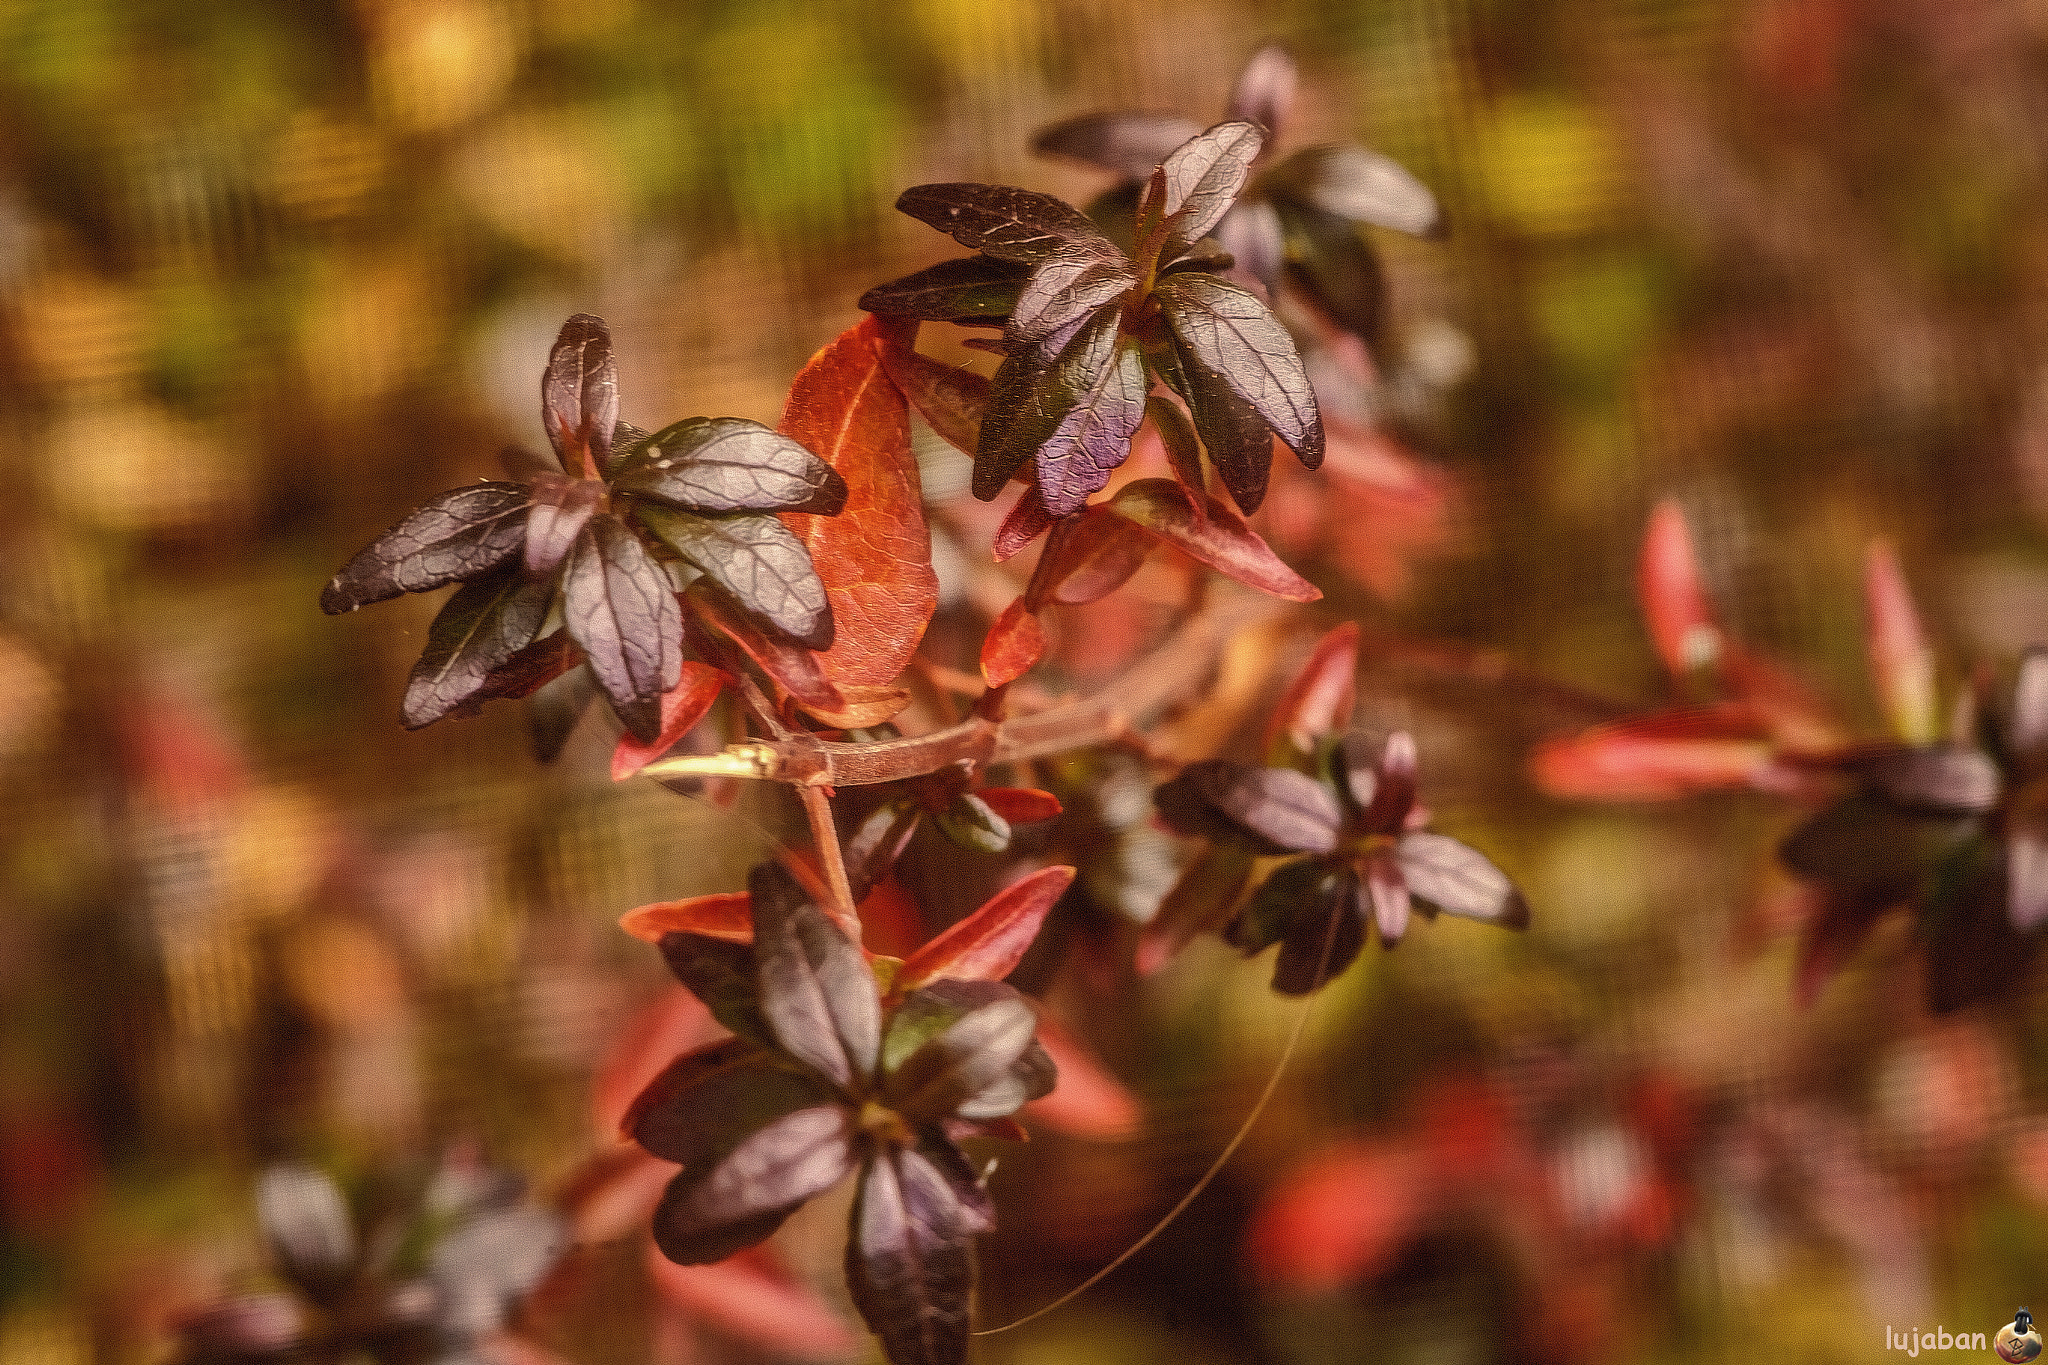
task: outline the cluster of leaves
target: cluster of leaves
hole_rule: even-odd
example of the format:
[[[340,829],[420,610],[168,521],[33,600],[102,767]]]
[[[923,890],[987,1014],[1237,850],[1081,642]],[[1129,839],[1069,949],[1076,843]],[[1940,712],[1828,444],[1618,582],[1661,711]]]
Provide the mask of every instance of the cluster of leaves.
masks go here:
[[[400,1365],[471,1359],[478,1345],[502,1328],[513,1307],[550,1272],[566,1240],[561,1216],[523,1200],[521,1182],[505,1173],[452,1158],[436,1173],[415,1205],[361,1229],[339,1187],[325,1172],[304,1164],[281,1164],[265,1170],[257,1184],[257,1215],[287,1289],[258,1289],[233,1295],[192,1314],[183,1330],[192,1365],[290,1358],[323,1361],[370,1359]]]
[[[633,931],[654,937],[674,973],[735,1036],[682,1056],[648,1087],[625,1117],[625,1129],[653,1154],[682,1164],[655,1214],[655,1239],[666,1256],[685,1265],[719,1260],[770,1235],[801,1203],[858,1174],[845,1266],[854,1301],[894,1362],[956,1362],[964,1358],[973,1278],[973,1237],[993,1225],[993,1207],[957,1141],[968,1136],[1021,1137],[1010,1114],[1054,1087],[1054,1065],[1036,1040],[1036,1011],[1000,978],[1014,967],[1072,871],[1051,868],[1005,893],[908,960],[868,959],[781,867],[756,867],[745,898],[708,898],[641,916]]]

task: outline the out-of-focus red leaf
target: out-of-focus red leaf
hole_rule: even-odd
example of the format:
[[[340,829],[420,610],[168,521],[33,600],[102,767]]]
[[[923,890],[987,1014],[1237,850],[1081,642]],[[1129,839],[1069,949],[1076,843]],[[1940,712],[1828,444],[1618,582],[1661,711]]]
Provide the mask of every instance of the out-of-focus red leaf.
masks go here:
[[[685,987],[675,983],[627,1020],[598,1068],[593,1081],[593,1113],[598,1130],[608,1138],[618,1134],[625,1114],[639,1095],[678,1056],[694,1050],[726,1033],[702,1002]]]
[[[1044,653],[1046,646],[1044,631],[1036,614],[1028,609],[1026,598],[1021,596],[1008,605],[989,630],[981,649],[980,666],[985,682],[991,687],[998,687],[1014,680],[1030,669]]]
[[[622,1140],[615,1149],[585,1163],[557,1200],[569,1222],[571,1240],[587,1246],[617,1240],[646,1229],[668,1183],[679,1169],[676,1163],[653,1156],[638,1145]],[[603,1130],[609,1136],[618,1133],[616,1126]]]
[[[1773,745],[1759,733],[1752,719],[1746,729],[1735,723],[1748,709],[1713,707],[1633,718],[1538,744],[1529,757],[1531,775],[1540,788],[1554,797],[1577,800],[1644,801],[1666,800],[1701,792],[1746,787],[1776,790],[1788,779],[1775,762]]]
[[[1188,492],[1173,479],[1141,479],[1124,486],[1106,506],[1194,558],[1237,580],[1286,600],[1302,602],[1318,601],[1323,594],[1288,567],[1233,509],[1206,495],[1199,510]]]
[[[858,909],[863,928],[863,944],[868,952],[900,958],[909,956],[925,939],[927,932],[923,918],[916,905],[892,875],[878,880],[860,902]]]
[[[80,1116],[55,1105],[22,1104],[16,1099],[14,1112],[0,1119],[0,1206],[16,1227],[33,1237],[54,1236],[67,1230],[96,1179],[99,1165],[92,1136]]]
[[[1725,641],[1721,669],[1728,691],[1756,716],[1759,724],[1780,750],[1803,754],[1825,754],[1845,744],[1848,738],[1826,704],[1809,686],[1777,662]]]
[[[1317,644],[1311,656],[1284,693],[1268,723],[1264,744],[1270,757],[1283,735],[1302,755],[1313,752],[1319,739],[1348,727],[1354,706],[1358,657],[1359,628],[1355,622],[1346,622],[1326,633]]]
[[[1126,582],[1137,570],[1155,545],[1151,536],[1125,518],[1098,504],[1058,524],[1033,576],[1029,594],[1035,602],[1081,606],[1098,600]]]
[[[976,450],[982,416],[987,406],[990,384],[986,377],[969,369],[945,364],[913,350],[918,324],[914,318],[881,320],[880,357],[889,379],[940,437],[970,456]]]
[[[1428,1164],[1412,1142],[1391,1140],[1358,1140],[1335,1146],[1299,1166],[1271,1191],[1253,1220],[1246,1241],[1251,1273],[1262,1283],[1290,1294],[1310,1295],[1341,1290],[1383,1270],[1415,1232],[1429,1204]]]
[[[1035,484],[1026,487],[1022,495],[1006,515],[992,540],[992,556],[997,563],[1006,561],[1046,531],[1058,521],[1039,499]]]
[[[649,1240],[645,1256],[649,1278],[663,1301],[694,1323],[707,1326],[772,1355],[816,1359],[846,1358],[860,1346],[859,1336],[813,1292],[784,1273],[763,1247],[750,1248],[715,1264],[684,1266],[671,1263]]]
[[[1930,744],[1938,738],[1935,689],[1935,661],[1895,553],[1888,543],[1878,539],[1867,546],[1863,582],[1869,659],[1875,688],[1885,715],[1896,736],[1911,745]]]
[[[981,788],[975,794],[1000,816],[1013,825],[1037,823],[1062,814],[1062,807],[1057,797],[1051,793],[1035,789],[997,788]]]
[[[668,932],[685,932],[740,943],[751,943],[753,934],[750,893],[745,892],[712,894],[646,905],[627,912],[620,920],[621,927],[632,936],[656,944]]]
[[[653,742],[641,743],[629,733],[622,735],[612,756],[611,773],[614,782],[630,777],[679,742],[702,719],[723,688],[734,681],[731,675],[722,670],[686,659],[678,685],[663,694],[661,701],[661,730]]]
[[[1001,980],[1014,969],[1035,938],[1047,913],[1074,879],[1075,868],[1055,865],[1032,873],[999,892],[984,905],[930,941],[902,964],[895,977],[894,992],[907,992],[936,979]]]
[[[1103,1068],[1097,1057],[1078,1040],[1071,1038],[1050,1019],[1040,1016],[1037,1037],[1057,1067],[1058,1079],[1053,1092],[1027,1105],[1023,1112],[1033,1120],[1065,1135],[1103,1141],[1116,1141],[1134,1135],[1142,1120],[1142,1109],[1133,1095]]]
[[[1701,580],[1693,545],[1682,511],[1676,501],[1667,499],[1655,506],[1647,524],[1638,570],[1638,594],[1657,655],[1674,676],[1682,678],[1719,661],[1723,639]]]
[[[1307,471],[1293,461],[1275,461],[1273,485],[1261,514],[1268,541],[1291,557],[1317,553],[1384,601],[1400,600],[1412,583],[1416,563],[1452,548],[1458,524],[1458,487],[1452,478],[1379,428],[1347,422],[1325,410],[1326,459],[1319,471]]]
[[[809,448],[845,478],[849,491],[844,511],[833,517],[788,513],[782,517],[804,543],[832,604],[837,633],[834,646],[819,656],[826,677],[845,687],[882,688],[893,683],[916,650],[938,599],[905,398],[883,369],[881,333],[870,316],[818,352],[794,381],[778,430]]]

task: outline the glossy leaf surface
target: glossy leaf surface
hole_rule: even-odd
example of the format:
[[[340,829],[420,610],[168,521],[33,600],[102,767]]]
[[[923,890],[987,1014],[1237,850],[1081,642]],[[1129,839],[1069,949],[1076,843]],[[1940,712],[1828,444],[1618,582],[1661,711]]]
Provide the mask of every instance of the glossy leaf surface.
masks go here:
[[[352,558],[328,583],[321,597],[322,611],[336,615],[409,592],[422,592],[481,575],[517,553],[525,538],[529,495],[521,484],[484,482],[437,495]]]
[[[873,1074],[879,1050],[880,1016],[874,979],[859,950],[832,921],[808,902],[787,872],[772,863],[756,867],[748,877],[756,930],[755,954],[762,1010],[782,1048],[846,1090]]]
[[[1106,505],[1184,553],[1241,582],[1287,600],[1300,602],[1319,601],[1322,592],[1290,569],[1236,513],[1210,497],[1199,514],[1190,496],[1174,479],[1145,479],[1126,484]]]
[[[545,619],[555,591],[551,582],[526,578],[513,564],[466,583],[443,607],[430,629],[427,647],[410,675],[401,712],[407,729],[417,729],[451,714],[475,697],[491,674],[531,641]]]
[[[619,410],[616,364],[606,323],[591,314],[575,314],[564,325],[553,348],[542,383],[543,419],[550,441],[564,471],[578,478],[598,479],[604,469]]]
[[[1213,231],[1238,197],[1250,175],[1251,166],[1266,139],[1263,131],[1253,124],[1234,120],[1210,128],[1176,149],[1161,165],[1166,191],[1164,205],[1167,233],[1159,259],[1170,262]]]
[[[1013,971],[1038,934],[1047,914],[1074,879],[1074,867],[1057,866],[1042,869],[1008,886],[974,912],[928,942],[897,969],[894,990],[910,991],[940,978],[999,981]]]
[[[958,242],[998,260],[1036,264],[1068,244],[1101,236],[1088,217],[1052,196],[1013,187],[971,183],[921,185],[905,191],[896,202],[897,209],[951,236]]]
[[[647,555],[637,538],[611,515],[595,515],[579,534],[564,571],[564,620],[567,630],[587,654],[593,672],[634,735],[651,741],[659,732],[658,698],[680,679],[682,627],[676,598],[666,573]]]
[[[638,519],[662,541],[723,589],[731,601],[767,628],[813,650],[825,650],[835,641],[836,623],[827,593],[799,537],[774,515],[752,514],[703,517],[652,506],[638,508]]]
[[[968,325],[1002,323],[1011,314],[1031,272],[1028,263],[979,255],[944,261],[884,285],[871,288],[859,298],[858,307],[870,313]]]
[[[847,1283],[859,1312],[880,1339],[891,1365],[960,1365],[966,1358],[974,1267],[971,1237],[990,1221],[984,1196],[967,1180],[965,1189],[918,1149],[889,1149],[873,1159],[857,1195],[846,1257]]]
[[[1260,300],[1242,288],[1198,271],[1163,278],[1155,290],[1189,370],[1204,368],[1220,377],[1271,426],[1273,433],[1294,450],[1305,466],[1315,468],[1322,459],[1324,438],[1315,397],[1290,337]]]
[[[649,436],[630,459],[623,461],[611,481],[616,490],[665,502],[682,509],[710,514],[785,510],[835,516],[843,507],[848,493],[844,478],[797,442],[758,423],[738,418],[691,418]]]

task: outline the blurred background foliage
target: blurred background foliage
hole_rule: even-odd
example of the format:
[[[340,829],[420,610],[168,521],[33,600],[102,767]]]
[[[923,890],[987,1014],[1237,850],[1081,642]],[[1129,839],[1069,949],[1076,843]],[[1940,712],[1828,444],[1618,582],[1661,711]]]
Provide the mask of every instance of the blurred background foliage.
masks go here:
[[[263,1272],[249,1189],[263,1162],[314,1159],[355,1190],[468,1141],[545,1192],[593,1148],[591,1071],[661,970],[614,922],[637,903],[738,886],[776,805],[752,795],[730,812],[604,777],[605,734],[591,723],[555,767],[534,765],[516,707],[406,735],[396,703],[434,603],[331,621],[313,603],[336,565],[427,494],[491,473],[502,445],[540,446],[536,383],[554,329],[575,310],[610,320],[631,422],[726,414],[774,422],[788,380],[870,286],[953,252],[889,206],[908,184],[981,178],[1087,199],[1101,179],[1025,154],[1034,128],[1090,108],[1159,107],[1212,116],[1261,42],[1288,43],[1304,69],[1294,145],[1357,140],[1396,157],[1436,190],[1453,226],[1444,244],[1375,235],[1393,285],[1395,370],[1427,381],[1401,432],[1457,496],[1442,527],[1378,502],[1301,551],[1339,617],[1366,623],[1368,720],[1416,729],[1437,824],[1489,849],[1528,889],[1537,925],[1521,940],[1441,923],[1361,965],[1318,1004],[1298,1068],[1221,1182],[1135,1264],[1079,1306],[977,1348],[988,1361],[1876,1360],[1884,1326],[1992,1331],[2048,1285],[2048,1018],[2028,992],[1939,1021],[1925,1015],[1904,933],[1881,936],[1809,1011],[1792,1007],[1786,889],[1770,853],[1799,812],[1756,795],[1589,809],[1541,798],[1522,772],[1530,741],[1663,695],[1630,585],[1646,510],[1679,497],[1731,628],[1786,660],[1874,737],[1855,580],[1869,538],[1897,545],[1954,687],[2048,633],[2048,8],[2028,0],[1271,0],[1261,6],[1100,0],[304,0],[0,0],[0,1105],[0,1365],[160,1364],[192,1306]],[[1251,1104],[1298,1009],[1212,943],[1136,987],[1115,910],[1142,911],[1164,841],[1140,827],[1100,853],[1049,996],[1147,1107],[1141,1134],[1111,1143],[1048,1134],[1003,1161],[982,1302],[993,1321],[1047,1300],[1134,1237],[1198,1174]],[[730,1333],[663,1330],[630,1263],[541,1314],[534,1333],[574,1362],[762,1358]],[[1115,762],[1074,761],[1065,790],[1095,790],[1105,830],[1142,819],[1145,786]],[[833,1219],[793,1224],[785,1257],[831,1292]],[[1379,577],[1354,568],[1374,542],[1436,551]]]

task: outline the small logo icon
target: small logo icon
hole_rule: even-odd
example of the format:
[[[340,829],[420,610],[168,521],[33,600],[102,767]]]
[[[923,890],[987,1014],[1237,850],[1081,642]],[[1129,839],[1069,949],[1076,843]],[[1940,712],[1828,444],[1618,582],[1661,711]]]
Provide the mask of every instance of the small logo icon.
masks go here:
[[[2031,1362],[2041,1355],[2043,1348],[2043,1338],[2034,1327],[2032,1316],[2023,1306],[2017,1311],[2013,1322],[2000,1329],[1993,1343],[1995,1352],[2001,1360],[2009,1362]]]

